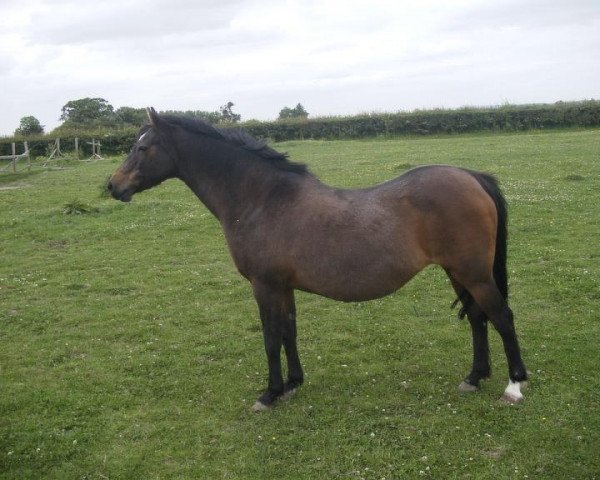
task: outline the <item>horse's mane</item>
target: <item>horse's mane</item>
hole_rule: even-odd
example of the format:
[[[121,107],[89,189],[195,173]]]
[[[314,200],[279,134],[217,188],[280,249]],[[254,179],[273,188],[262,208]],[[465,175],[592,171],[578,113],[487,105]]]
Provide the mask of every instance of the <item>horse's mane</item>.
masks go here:
[[[241,128],[224,128],[216,127],[201,119],[172,115],[160,115],[160,118],[170,124],[178,126],[192,133],[203,135],[220,140],[253,153],[259,157],[267,161],[274,167],[280,170],[301,174],[307,174],[308,170],[306,165],[289,161],[287,153],[280,153],[268,146],[266,141],[257,139],[252,136]]]

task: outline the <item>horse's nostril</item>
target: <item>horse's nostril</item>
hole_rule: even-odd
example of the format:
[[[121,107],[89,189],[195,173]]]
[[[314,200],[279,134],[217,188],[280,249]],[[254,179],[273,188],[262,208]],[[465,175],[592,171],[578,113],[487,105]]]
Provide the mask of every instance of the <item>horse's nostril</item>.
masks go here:
[[[113,187],[112,182],[109,181],[106,186],[106,188],[110,191],[112,191]]]

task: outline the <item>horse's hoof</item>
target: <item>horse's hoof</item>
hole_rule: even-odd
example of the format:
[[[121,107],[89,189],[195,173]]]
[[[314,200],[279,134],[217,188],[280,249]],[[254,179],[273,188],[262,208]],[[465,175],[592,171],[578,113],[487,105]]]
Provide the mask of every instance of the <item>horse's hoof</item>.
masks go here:
[[[479,391],[479,387],[473,385],[465,381],[463,381],[458,387],[459,391],[462,392],[474,392]]]
[[[519,403],[524,399],[523,395],[517,396],[519,395],[514,395],[505,392],[502,396],[500,400],[503,403],[509,405],[514,405]]]
[[[280,400],[285,401],[287,401],[291,399],[295,394],[297,390],[298,389],[294,388],[289,390],[288,390],[283,393],[280,398]]]
[[[521,402],[524,398],[521,391],[522,382],[517,382],[510,381],[500,400],[504,403],[512,405]]]
[[[270,410],[273,407],[271,406],[266,405],[259,401],[256,401],[254,405],[251,408],[252,412],[256,413]]]

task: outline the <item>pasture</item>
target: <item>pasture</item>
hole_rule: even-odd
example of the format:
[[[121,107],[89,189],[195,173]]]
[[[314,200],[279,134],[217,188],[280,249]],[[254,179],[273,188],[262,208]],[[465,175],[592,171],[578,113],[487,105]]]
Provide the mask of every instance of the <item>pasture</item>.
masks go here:
[[[509,202],[509,251],[510,297],[524,359],[531,374],[524,402],[510,407],[498,401],[507,381],[506,361],[498,334],[490,330],[493,375],[478,393],[462,394],[456,388],[471,366],[471,329],[449,307],[455,297],[443,271],[430,267],[393,296],[370,302],[345,304],[298,292],[298,343],[307,379],[294,398],[258,415],[249,410],[265,382],[266,364],[257,310],[249,284],[234,269],[219,224],[181,182],[172,181],[136,196],[130,205],[101,197],[100,186],[123,158],[66,165],[64,169],[0,175],[0,479],[268,478],[312,479],[491,478],[591,479],[600,477],[600,378],[598,374],[600,335],[600,129],[520,134],[488,134],[375,140],[284,142],[272,146],[309,166],[324,182],[341,187],[362,187],[387,180],[415,165],[445,163],[496,173]],[[81,203],[90,208],[64,208]]]

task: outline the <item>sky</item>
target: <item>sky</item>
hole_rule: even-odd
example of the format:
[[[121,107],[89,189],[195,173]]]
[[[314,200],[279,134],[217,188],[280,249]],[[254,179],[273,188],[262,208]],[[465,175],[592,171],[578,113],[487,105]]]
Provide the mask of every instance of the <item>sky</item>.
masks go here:
[[[312,117],[420,109],[600,99],[600,0],[316,0],[101,0],[0,0],[0,135],[12,135],[22,117],[34,115],[49,132],[60,124],[61,108],[70,100],[100,96],[116,108],[153,106],[158,110],[216,110],[230,100],[243,119],[276,120],[280,109],[301,103]]]

